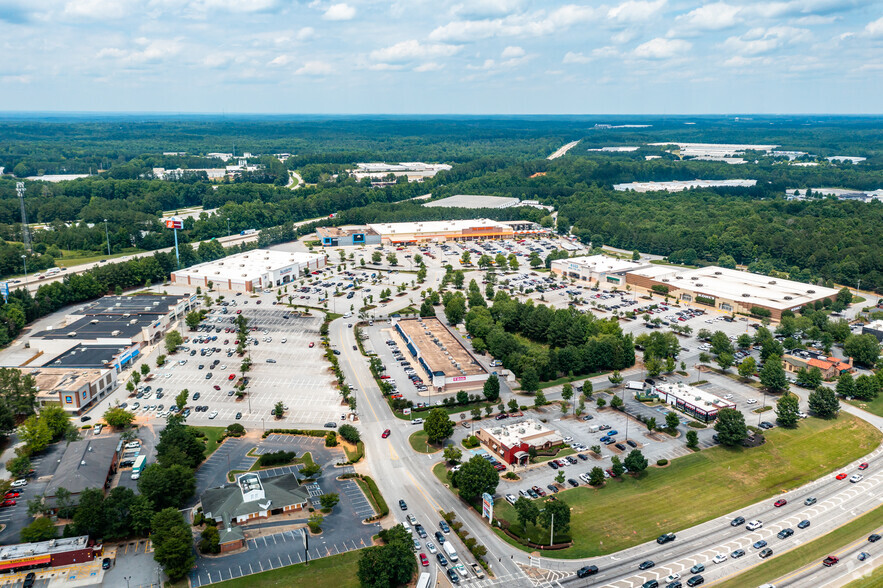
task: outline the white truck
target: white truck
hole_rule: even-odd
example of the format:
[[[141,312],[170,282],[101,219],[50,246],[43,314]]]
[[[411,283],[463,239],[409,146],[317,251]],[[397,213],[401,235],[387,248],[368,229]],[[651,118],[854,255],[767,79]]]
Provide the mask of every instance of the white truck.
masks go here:
[[[459,559],[455,549],[451,541],[447,541],[443,544],[443,548],[448,557],[449,561],[455,562]]]
[[[600,425],[590,425],[588,428],[589,432],[591,433],[595,433],[599,431],[600,429]]]

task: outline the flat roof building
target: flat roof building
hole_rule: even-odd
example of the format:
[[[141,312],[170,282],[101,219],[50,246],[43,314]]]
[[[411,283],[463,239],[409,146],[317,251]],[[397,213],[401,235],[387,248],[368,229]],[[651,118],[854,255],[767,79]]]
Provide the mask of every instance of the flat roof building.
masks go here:
[[[478,195],[456,195],[423,204],[427,207],[462,208],[472,209],[487,208],[499,209],[512,207],[521,205],[519,198]]]
[[[624,286],[626,281],[625,276],[626,272],[643,268],[649,265],[645,262],[640,262],[629,259],[623,259],[602,255],[587,256],[553,260],[551,266],[551,271],[558,275],[583,281],[591,281],[608,283],[618,287]]]
[[[441,242],[453,240],[466,241],[488,239],[511,238],[515,235],[514,229],[507,224],[487,219],[470,219],[466,220],[451,220],[397,223],[382,223],[370,224],[369,227],[381,236],[381,242],[385,244],[401,244],[431,242]]]
[[[112,475],[116,472],[121,445],[120,434],[109,434],[72,442],[67,447],[52,478],[43,493],[44,504],[51,508],[55,508],[58,489],[63,487],[71,493],[71,501],[75,506],[78,502],[80,493],[87,488],[98,488],[104,491],[108,488]]]
[[[498,454],[509,464],[525,465],[529,458],[529,450],[532,446],[535,450],[547,450],[564,443],[562,435],[557,431],[550,429],[536,419],[527,419],[505,425],[480,429],[476,435],[480,442],[490,450]]]
[[[429,164],[421,162],[402,162],[398,164],[381,163],[356,163],[356,169],[349,172],[351,176],[355,177],[358,181],[364,178],[383,178],[391,174],[396,177],[406,177],[409,181],[414,181],[421,182],[426,178],[434,176],[441,171],[446,171],[451,169],[451,165],[447,164]]]
[[[46,541],[30,543],[24,543],[0,546],[0,572],[17,572],[40,568],[64,566],[92,561],[102,553],[102,546],[93,544],[90,540],[88,535],[74,537],[57,538]]]
[[[257,249],[231,255],[217,260],[200,264],[171,273],[171,281],[177,285],[208,288],[208,283],[212,282],[214,288],[224,291],[250,292],[287,283],[300,277],[307,271],[314,270],[325,266],[327,258],[324,253],[289,252],[275,250]]]
[[[769,310],[773,320],[780,320],[783,310],[797,311],[805,305],[826,299],[835,300],[838,290],[759,274],[714,266],[692,269],[655,265],[627,272],[626,283],[649,292],[660,292],[666,289],[669,296],[684,302],[712,307],[725,312],[750,314],[754,307]]]
[[[681,383],[656,385],[654,388],[660,400],[681,411],[703,422],[709,422],[715,420],[721,408],[734,408],[737,406],[733,403],[701,389]]]
[[[404,346],[412,357],[416,359],[421,370],[438,392],[453,392],[481,387],[487,379],[489,375],[485,369],[440,320],[434,317],[406,319],[394,320],[394,330],[404,341]]]
[[[719,180],[697,180],[683,181],[679,180],[658,182],[651,181],[643,182],[635,182],[613,185],[614,190],[619,191],[652,192],[657,191],[678,192],[691,189],[717,187],[751,187],[756,185],[756,180],[737,179]]]
[[[318,227],[316,231],[318,239],[323,246],[344,246],[375,245],[381,243],[380,235],[370,227],[360,226],[353,226],[351,227]]]
[[[51,406],[61,406],[65,411],[78,415],[117,388],[117,371],[113,369],[72,369],[65,367],[21,367],[20,370],[23,375],[30,375],[34,377],[37,389],[37,402],[40,407]]]
[[[876,320],[862,326],[862,334],[871,334],[876,337],[879,341],[883,342],[883,320]]]

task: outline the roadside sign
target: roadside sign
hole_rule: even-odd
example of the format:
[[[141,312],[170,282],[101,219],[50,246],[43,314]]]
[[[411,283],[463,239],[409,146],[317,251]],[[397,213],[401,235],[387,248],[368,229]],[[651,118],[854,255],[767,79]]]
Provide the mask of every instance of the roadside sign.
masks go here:
[[[2,295],[4,300],[4,302],[8,302],[9,292],[9,282],[0,282],[0,295]]]
[[[166,227],[170,229],[183,229],[183,221],[178,218],[171,218],[166,220]]]
[[[493,516],[493,510],[494,502],[493,498],[490,494],[486,492],[482,494],[482,518],[487,517],[492,524]]]

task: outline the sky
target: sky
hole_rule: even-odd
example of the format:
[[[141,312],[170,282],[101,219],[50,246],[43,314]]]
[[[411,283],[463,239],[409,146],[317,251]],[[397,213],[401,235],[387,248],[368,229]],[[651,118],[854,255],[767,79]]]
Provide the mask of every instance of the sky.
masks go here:
[[[644,0],[572,2],[517,0],[0,0],[0,111],[69,111],[202,113],[453,114],[611,114],[788,113],[881,114],[883,108],[883,0],[783,0],[750,1]]]

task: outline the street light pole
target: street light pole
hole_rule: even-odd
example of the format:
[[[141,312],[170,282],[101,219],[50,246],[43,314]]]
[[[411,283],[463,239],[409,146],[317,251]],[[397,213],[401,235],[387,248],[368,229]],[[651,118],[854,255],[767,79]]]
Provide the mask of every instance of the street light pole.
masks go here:
[[[104,219],[105,229],[106,233],[107,245],[108,255],[111,255],[110,245],[108,227],[107,223],[107,219]]]
[[[26,255],[21,255],[24,264],[25,280],[25,288],[27,291],[28,283],[28,276],[26,260]]]
[[[550,548],[553,544],[554,530],[554,511],[551,516],[550,537]]]

